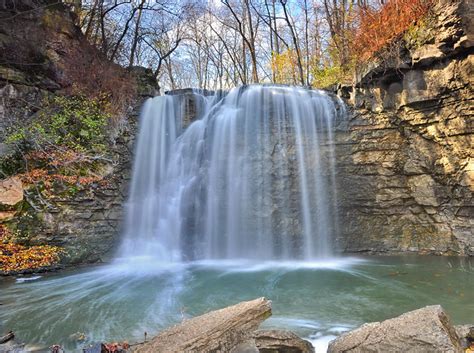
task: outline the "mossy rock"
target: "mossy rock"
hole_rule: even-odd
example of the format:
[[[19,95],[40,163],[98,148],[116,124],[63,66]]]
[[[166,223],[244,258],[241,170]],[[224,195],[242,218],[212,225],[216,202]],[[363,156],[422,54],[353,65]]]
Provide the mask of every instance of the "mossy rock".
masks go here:
[[[20,84],[28,85],[30,83],[25,73],[19,70],[13,69],[15,68],[4,67],[0,66],[0,79],[1,79],[8,82],[14,82]]]

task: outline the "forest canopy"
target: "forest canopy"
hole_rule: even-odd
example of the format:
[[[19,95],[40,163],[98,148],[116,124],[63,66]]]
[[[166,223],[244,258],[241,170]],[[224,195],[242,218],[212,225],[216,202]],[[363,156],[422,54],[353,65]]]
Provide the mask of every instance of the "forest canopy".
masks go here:
[[[223,89],[249,83],[276,83],[323,87],[340,82],[351,82],[355,68],[382,49],[387,43],[407,30],[428,13],[434,2],[429,0],[192,0],[68,0],[76,13],[78,22],[88,40],[110,59],[126,67],[143,66],[152,69],[163,90],[191,87],[207,89]]]

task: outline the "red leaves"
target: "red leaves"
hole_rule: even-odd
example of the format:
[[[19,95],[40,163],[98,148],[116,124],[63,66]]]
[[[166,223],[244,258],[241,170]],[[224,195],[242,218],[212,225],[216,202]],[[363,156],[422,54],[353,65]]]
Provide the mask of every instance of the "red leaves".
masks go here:
[[[404,32],[417,21],[425,16],[434,4],[434,0],[390,0],[378,10],[370,7],[366,7],[360,10],[359,17],[360,24],[353,45],[353,51],[360,60],[364,61],[370,59],[375,53],[381,49],[391,41]]]
[[[64,175],[57,173],[51,173],[44,169],[34,169],[26,173],[19,175],[23,183],[28,184],[34,184],[39,182],[43,183],[46,189],[50,189],[53,182],[63,182],[67,184],[84,186],[89,185],[96,182],[100,182],[101,184],[105,184],[105,182],[101,176],[90,176]]]
[[[106,184],[102,176],[96,175],[81,175],[81,169],[84,170],[83,165],[90,164],[90,160],[88,156],[82,153],[66,148],[52,149],[48,151],[35,151],[29,152],[26,156],[29,166],[37,166],[24,173],[19,175],[23,183],[28,184],[35,184],[41,182],[47,190],[51,188],[55,182],[65,183],[71,185],[85,186],[94,183]]]
[[[114,353],[123,352],[130,348],[130,345],[127,343],[129,342],[123,341],[125,342],[120,342],[108,343],[104,344],[104,349],[105,347],[106,352],[110,353]]]

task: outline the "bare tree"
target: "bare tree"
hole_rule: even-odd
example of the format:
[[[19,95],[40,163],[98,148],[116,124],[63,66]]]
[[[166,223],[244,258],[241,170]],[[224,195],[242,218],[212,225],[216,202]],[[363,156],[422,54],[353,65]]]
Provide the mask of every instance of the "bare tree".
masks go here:
[[[279,0],[284,12],[284,18],[287,24],[290,31],[295,51],[296,51],[298,71],[299,71],[299,78],[301,85],[305,85],[305,84],[301,54],[299,43],[293,24],[291,22],[290,17],[287,6],[287,0]]]
[[[250,8],[249,0],[242,0],[239,14],[236,6],[230,3],[229,0],[221,0],[221,3],[226,6],[235,21],[236,26],[231,25],[225,21],[221,21],[221,23],[226,25],[238,32],[241,37],[244,44],[242,47],[244,58],[246,49],[249,50],[252,66],[252,80],[255,84],[259,82],[258,73],[258,68],[256,51],[255,40],[256,35],[252,15]]]

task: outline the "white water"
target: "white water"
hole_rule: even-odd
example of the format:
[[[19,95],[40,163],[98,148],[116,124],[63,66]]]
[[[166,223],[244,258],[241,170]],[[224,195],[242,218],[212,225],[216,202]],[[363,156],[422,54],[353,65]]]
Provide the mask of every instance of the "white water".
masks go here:
[[[205,97],[195,92],[194,101],[199,102],[197,119],[183,131],[185,101],[182,96],[163,96],[148,100],[143,108],[132,180],[131,195],[127,207],[126,231],[121,256],[131,258],[149,257],[161,262],[197,260],[247,259],[256,260],[310,260],[331,256],[332,239],[336,230],[335,154],[333,140],[333,127],[337,111],[332,101],[324,92],[277,86],[248,86],[234,89],[221,99],[215,96]]]

